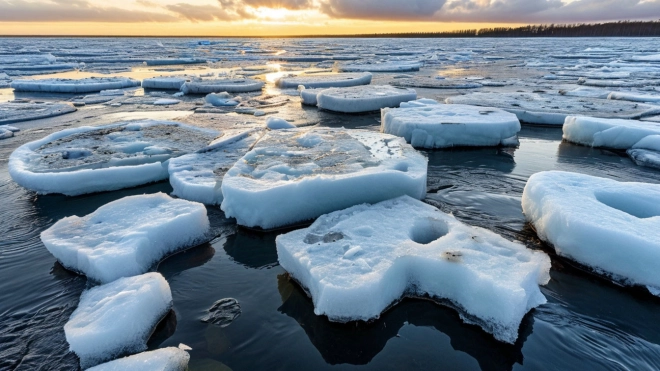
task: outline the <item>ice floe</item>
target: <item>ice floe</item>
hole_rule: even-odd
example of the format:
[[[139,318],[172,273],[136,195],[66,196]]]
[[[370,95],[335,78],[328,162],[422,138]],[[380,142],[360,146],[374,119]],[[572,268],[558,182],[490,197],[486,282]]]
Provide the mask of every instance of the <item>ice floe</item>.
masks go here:
[[[381,73],[388,72],[407,72],[418,71],[423,66],[423,62],[411,61],[388,61],[390,62],[372,63],[348,64],[340,65],[337,69],[341,72],[377,72]]]
[[[42,194],[53,193],[72,195],[114,190],[136,186],[168,178],[167,160],[203,148],[217,136],[218,132],[169,121],[134,121],[96,127],[79,127],[54,133],[42,139],[22,145],[11,154],[9,161],[9,173],[19,185]]]
[[[173,90],[179,90],[183,84],[188,80],[183,77],[155,77],[153,78],[147,78],[142,81],[142,87],[145,89],[150,89]]]
[[[234,93],[238,93],[259,91],[264,87],[264,82],[251,79],[211,79],[207,80],[194,80],[184,83],[181,87],[181,91],[185,94],[206,94],[223,92]]]
[[[218,94],[214,93],[208,94],[205,98],[206,103],[210,104],[217,107],[229,107],[239,105],[239,101],[233,100],[230,94],[226,92],[223,92]]]
[[[632,120],[610,119],[606,119],[582,116],[570,116],[566,118],[563,128],[563,138],[568,141],[579,144],[596,147],[604,147],[616,149],[630,149],[647,136],[660,135],[660,123]]]
[[[190,359],[188,352],[183,349],[173,347],[169,347],[141,353],[135,355],[122,358],[95,366],[87,370],[90,371],[180,371],[184,371],[188,370],[188,363]]]
[[[181,101],[176,99],[166,98],[162,98],[155,100],[153,104],[159,106],[157,105],[165,106],[170,105],[174,105],[180,103]]]
[[[269,117],[266,121],[266,126],[267,128],[272,130],[287,129],[295,128],[297,127],[293,124],[283,119],[275,117]]]
[[[415,148],[443,148],[459,146],[497,146],[517,135],[521,128],[520,123],[516,115],[496,108],[492,108],[454,104],[432,104],[419,107],[385,109],[381,110],[381,128],[382,132],[402,137]]]
[[[79,93],[98,92],[102,90],[113,89],[118,89],[136,87],[141,85],[140,81],[134,80],[130,78],[118,77],[93,77],[82,79],[54,79],[32,80],[16,80],[12,81],[11,86],[15,91],[36,92],[67,93]]]
[[[376,111],[388,107],[397,107],[403,102],[414,100],[418,97],[414,89],[394,87],[387,85],[367,85],[344,88],[331,88],[320,91],[317,95],[317,106],[321,109],[345,113],[356,113]]]
[[[203,59],[187,58],[164,58],[160,59],[150,59],[145,61],[146,66],[156,66],[173,65],[196,64],[205,64],[207,61]]]
[[[222,181],[222,193],[224,197],[221,207],[227,216],[236,218],[240,225],[269,229],[312,219],[325,213],[366,202],[376,202],[403,195],[422,199],[426,193],[427,159],[398,137],[359,130],[316,128],[312,129],[290,129],[270,131],[240,160],[227,172]]]
[[[8,124],[25,121],[34,120],[58,116],[77,111],[72,105],[63,103],[38,103],[10,102],[8,103],[0,103],[0,125]]]
[[[641,102],[660,103],[660,95],[651,95],[638,93],[628,92],[611,92],[607,97],[608,99],[615,100],[623,100],[637,102]]]
[[[206,209],[202,204],[172,198],[162,193],[148,195],[130,196],[104,205],[91,214],[81,217],[73,216],[62,219],[41,234],[41,239],[48,250],[66,268],[85,275],[89,278],[102,283],[110,282],[119,278],[143,274],[164,258],[202,242],[207,236],[209,225]]]
[[[143,275],[119,279],[111,283],[94,287],[82,293],[78,306],[64,327],[64,331],[71,350],[77,354],[84,369],[118,357],[147,350],[147,342],[156,326],[172,307],[172,297],[169,285],[160,273],[148,273]]]
[[[480,83],[468,80],[446,79],[440,79],[433,77],[413,77],[411,78],[402,78],[394,80],[391,84],[395,86],[419,88],[442,89],[474,89],[484,86]]]
[[[300,91],[301,103],[304,105],[316,106],[318,102],[317,99],[317,94],[326,89],[322,88],[318,88],[320,89],[301,89]]]
[[[656,274],[660,258],[660,185],[643,183],[622,182],[575,173],[550,171],[535,174],[529,178],[523,194],[522,203],[524,213],[528,221],[532,223],[540,238],[553,246],[558,254],[578,262],[592,269],[597,273],[608,276],[621,284],[646,286],[655,295],[660,294],[660,275]]]
[[[367,321],[379,317],[382,312],[405,297],[430,297],[456,308],[465,322],[476,324],[502,342],[515,343],[522,317],[530,310],[547,301],[538,288],[549,281],[550,259],[543,253],[530,250],[520,243],[509,241],[490,231],[461,223],[452,216],[420,201],[405,196],[373,205],[360,205],[321,216],[310,227],[278,236],[276,240],[279,264],[305,288],[312,298],[316,315],[326,315],[332,321],[345,322],[355,320]]]
[[[0,127],[0,139],[7,139],[13,137],[14,135],[13,131]]]
[[[372,78],[372,73],[341,73],[339,74],[317,74],[293,76],[294,77],[285,76],[278,79],[275,83],[276,86],[280,88],[296,88],[299,86],[303,86],[306,88],[319,88],[342,87],[346,87],[364,85],[370,85]]]

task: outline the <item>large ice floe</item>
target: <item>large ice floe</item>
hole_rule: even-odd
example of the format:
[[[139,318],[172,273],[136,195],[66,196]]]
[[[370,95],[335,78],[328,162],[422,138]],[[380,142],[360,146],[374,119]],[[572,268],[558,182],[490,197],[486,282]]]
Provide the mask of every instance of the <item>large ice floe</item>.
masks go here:
[[[48,250],[66,268],[85,275],[89,278],[102,283],[110,282],[119,278],[143,274],[164,258],[202,242],[208,237],[209,225],[206,208],[202,204],[178,199],[174,199],[162,193],[148,195],[130,196],[104,205],[91,214],[83,217],[73,216],[62,219],[41,234],[41,239]]]
[[[203,79],[201,80],[194,80],[184,83],[181,87],[181,91],[185,94],[206,94],[223,92],[234,93],[239,93],[259,91],[263,88],[265,82],[251,79]]]
[[[173,195],[185,199],[211,205],[221,205],[223,198],[221,187],[223,178],[225,174],[257,141],[264,133],[263,129],[225,130],[222,136],[213,141],[210,145],[196,152],[170,160],[169,165],[170,183],[173,188]]]
[[[450,215],[420,201],[405,196],[373,205],[361,205],[321,216],[310,227],[278,236],[276,240],[279,264],[307,290],[313,301],[316,315],[326,315],[332,321],[345,322],[355,320],[367,321],[379,317],[381,313],[405,297],[428,297],[456,308],[465,322],[476,324],[502,342],[515,343],[521,321],[527,311],[547,302],[537,286],[546,284],[549,280],[550,259],[543,253],[530,250],[520,243],[509,241],[494,233],[484,229],[465,225]]]
[[[394,136],[359,130],[315,128],[311,129],[290,129],[270,131],[240,160],[225,175],[221,185],[224,198],[221,207],[228,217],[235,217],[240,225],[270,229],[309,220],[329,212],[366,202],[373,203],[404,195],[420,199],[426,195],[427,159],[400,138]]]
[[[630,102],[589,98],[568,97],[563,95],[526,93],[485,93],[478,92],[469,94],[446,98],[446,103],[474,105],[499,108],[517,115],[521,122],[542,125],[563,125],[567,115],[583,115],[607,118],[634,119],[660,114],[660,106],[654,106]]]
[[[482,87],[483,85],[478,82],[468,80],[446,79],[442,79],[431,77],[412,77],[410,78],[402,78],[394,80],[391,84],[395,86],[419,88],[440,89],[473,89]]]
[[[170,158],[193,152],[208,145],[217,135],[215,131],[168,121],[133,121],[97,127],[81,127],[69,129],[54,133],[42,139],[22,145],[11,154],[9,161],[9,173],[19,185],[42,194],[57,193],[73,195],[122,189],[162,180],[168,179],[167,162]]]
[[[532,223],[540,238],[553,246],[559,255],[572,259],[602,275],[608,276],[621,284],[646,286],[653,295],[660,295],[660,276],[656,273],[660,261],[660,185],[641,183],[629,183],[568,172],[550,171],[535,174],[527,181],[522,200],[523,211],[528,221]]]
[[[306,88],[319,88],[342,87],[346,87],[364,85],[370,85],[372,78],[372,73],[340,73],[338,74],[314,74],[294,76],[285,76],[278,79],[275,83],[276,86],[280,88],[296,88],[299,86],[303,86]]]
[[[34,120],[58,116],[77,111],[72,105],[63,103],[38,103],[10,102],[8,103],[0,103],[0,125],[8,124],[25,121]]]
[[[414,89],[394,87],[387,85],[367,85],[344,88],[331,88],[320,91],[317,95],[317,106],[321,109],[338,112],[347,113],[356,113],[376,111],[388,107],[397,107],[403,102],[414,100],[418,97]]]
[[[151,89],[174,90],[179,90],[182,86],[188,79],[184,77],[169,76],[171,77],[156,77],[144,79],[142,82],[142,87],[145,89]]]
[[[381,124],[382,132],[402,137],[415,148],[443,148],[461,146],[496,146],[514,141],[517,134],[521,128],[520,123],[516,115],[496,108],[492,108],[455,104],[430,104],[419,107],[406,104],[406,107],[396,108],[386,108],[381,111]]]
[[[88,369],[88,371],[186,371],[188,368],[188,363],[190,359],[190,355],[185,350],[173,347],[169,347],[141,353],[101,364]]]
[[[93,77],[81,79],[53,79],[31,80],[13,80],[10,86],[16,91],[35,92],[68,93],[79,93],[98,92],[102,90],[127,88],[140,86],[142,82],[130,78],[120,77]]]
[[[372,63],[350,64],[339,65],[338,70],[341,72],[377,72],[381,73],[390,72],[407,72],[418,71],[423,66],[423,62],[413,61],[388,61],[390,62]]]
[[[160,273],[148,273],[143,275],[119,279],[111,283],[94,287],[82,293],[78,306],[64,327],[65,336],[70,346],[70,350],[76,353],[80,359],[82,368],[86,368],[126,355],[141,352],[147,349],[147,342],[156,326],[172,308],[172,297],[169,285]]]
[[[611,92],[607,97],[608,99],[615,100],[622,100],[638,102],[650,102],[655,104],[660,103],[660,95],[653,95],[637,93],[629,92]]]

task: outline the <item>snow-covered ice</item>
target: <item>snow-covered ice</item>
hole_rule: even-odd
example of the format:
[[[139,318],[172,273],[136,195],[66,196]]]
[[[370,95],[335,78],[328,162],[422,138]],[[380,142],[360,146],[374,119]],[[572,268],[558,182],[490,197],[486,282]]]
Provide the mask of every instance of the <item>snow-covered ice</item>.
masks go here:
[[[454,104],[432,104],[421,107],[384,109],[381,112],[381,128],[382,132],[402,137],[415,148],[443,148],[461,146],[495,146],[500,145],[509,138],[515,137],[521,128],[520,123],[516,115],[496,108],[492,108]]]
[[[114,282],[92,288],[82,293],[78,306],[64,327],[64,331],[71,350],[77,354],[81,361],[81,367],[86,368],[124,355],[137,353],[147,349],[147,342],[156,326],[172,307],[172,297],[169,285],[160,273],[148,273],[143,275],[118,279]]]
[[[183,84],[188,80],[183,77],[155,77],[153,78],[147,78],[142,81],[142,87],[146,89],[151,89],[174,90],[179,90]]]
[[[240,160],[228,171],[222,182],[222,193],[224,197],[221,207],[228,217],[235,217],[240,225],[270,229],[312,219],[326,213],[365,202],[378,202],[405,194],[420,199],[426,195],[427,159],[400,138],[394,136],[359,130],[316,128],[312,129],[290,129],[270,131]]]
[[[156,105],[166,106],[167,105],[172,105],[180,103],[181,101],[176,99],[166,98],[161,98],[156,100],[155,100],[153,104]]]
[[[567,96],[580,97],[598,98],[603,99],[607,99],[611,92],[612,91],[608,90],[597,88],[580,86],[572,90],[560,90],[559,94]]]
[[[596,147],[603,147],[617,149],[629,149],[648,136],[660,135],[660,123],[634,120],[606,119],[583,116],[568,116],[563,127],[563,138],[568,141],[579,144]]]
[[[226,92],[223,92],[218,94],[214,93],[208,94],[205,98],[206,103],[219,107],[229,107],[239,105],[239,101],[233,100],[230,94]]]
[[[584,97],[580,98],[561,95],[528,93],[487,93],[478,92],[446,98],[446,103],[474,105],[499,108],[517,115],[521,122],[542,125],[563,125],[567,115],[583,115],[608,118],[633,119],[660,114],[660,106],[654,106],[630,102],[589,98]]]
[[[140,86],[141,82],[130,78],[118,77],[92,77],[83,79],[54,79],[32,80],[16,80],[12,81],[11,86],[15,91],[36,92],[67,93],[79,93],[98,92],[102,90],[127,88]]]
[[[234,93],[239,93],[259,91],[263,88],[265,82],[251,79],[210,79],[208,80],[194,80],[186,82],[182,85],[181,90],[184,94],[206,94],[223,92]]]
[[[287,129],[295,128],[297,127],[293,124],[283,119],[271,116],[266,121],[266,127],[272,130]]]
[[[143,274],[164,258],[204,241],[210,228],[206,208],[201,204],[172,198],[162,193],[132,196],[108,203],[90,214],[83,217],[73,216],[62,219],[41,234],[41,239],[48,250],[66,268],[85,275],[89,278],[102,283],[110,282],[119,278]]]
[[[25,121],[34,120],[58,116],[77,111],[71,104],[57,103],[32,103],[11,103],[0,103],[0,125],[8,124]]]
[[[319,88],[321,89],[301,89],[300,91],[301,103],[304,105],[316,106],[318,102],[317,99],[317,94],[326,89],[322,88]]]
[[[0,139],[7,139],[13,137],[14,135],[13,131],[0,127]]]
[[[89,368],[88,371],[186,371],[188,368],[188,363],[190,359],[190,355],[185,350],[174,347],[169,347],[141,353],[112,361]]]
[[[387,85],[367,85],[344,88],[331,88],[323,90],[317,94],[317,106],[322,109],[338,112],[349,113],[356,113],[376,111],[388,107],[397,107],[403,102],[414,100],[418,97],[414,89],[394,87]]]
[[[628,92],[611,92],[607,97],[608,99],[615,100],[622,100],[638,102],[645,102],[660,103],[660,95],[653,95],[636,93]]]
[[[397,79],[392,82],[392,85],[396,86],[405,87],[439,89],[472,89],[479,88],[483,86],[480,82],[476,82],[468,80],[446,79],[440,79],[432,77],[413,77],[411,78],[405,78]]]
[[[195,151],[206,146],[219,134],[215,131],[169,121],[133,121],[97,127],[81,127],[69,129],[54,133],[42,139],[22,145],[11,154],[9,161],[9,174],[19,185],[42,194],[57,193],[72,195],[114,190],[136,186],[169,178],[167,161],[171,158]]]
[[[380,73],[393,72],[407,72],[418,71],[423,66],[423,62],[411,61],[388,61],[390,62],[374,63],[348,64],[340,65],[337,69],[341,72],[376,72]]]
[[[173,188],[173,195],[185,199],[211,205],[220,205],[223,199],[221,186],[224,175],[256,142],[263,134],[263,130],[255,129],[236,129],[224,131],[222,136],[213,141],[210,145],[194,153],[171,159],[169,163],[170,184]]]
[[[656,274],[660,256],[660,185],[643,183],[622,182],[575,173],[550,171],[535,174],[529,178],[523,194],[522,207],[527,220],[532,223],[541,239],[553,245],[558,254],[576,261],[623,284],[647,286],[654,295],[660,292],[660,275]]]
[[[294,76],[293,77],[285,76],[278,79],[275,83],[278,88],[296,88],[299,86],[303,86],[307,88],[319,88],[342,87],[346,87],[364,85],[370,85],[372,78],[372,73],[340,73],[338,74],[313,74]]]
[[[316,314],[328,316],[330,320],[341,322],[356,320],[367,321],[379,317],[382,312],[405,296],[420,297],[429,296],[456,308],[465,322],[477,324],[503,342],[514,343],[523,317],[529,310],[547,302],[539,287],[549,281],[550,258],[543,253],[530,250],[520,243],[509,241],[490,231],[461,223],[452,216],[420,201],[405,196],[373,205],[360,205],[321,216],[310,227],[278,236],[276,240],[279,264],[307,290],[313,300]]]

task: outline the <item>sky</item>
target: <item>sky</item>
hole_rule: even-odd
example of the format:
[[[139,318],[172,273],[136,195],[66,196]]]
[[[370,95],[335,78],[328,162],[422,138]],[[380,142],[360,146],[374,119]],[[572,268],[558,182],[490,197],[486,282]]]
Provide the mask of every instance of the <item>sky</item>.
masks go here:
[[[118,35],[225,36],[264,36],[330,34],[360,34],[406,32],[428,32],[535,24],[597,22],[624,20],[660,20],[660,0],[187,0],[0,0],[0,35]]]

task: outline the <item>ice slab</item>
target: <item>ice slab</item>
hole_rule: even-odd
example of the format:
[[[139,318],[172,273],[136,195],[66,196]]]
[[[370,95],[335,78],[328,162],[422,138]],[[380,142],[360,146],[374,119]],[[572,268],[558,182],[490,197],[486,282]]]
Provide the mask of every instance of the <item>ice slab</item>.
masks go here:
[[[199,202],[210,205],[221,205],[223,198],[221,186],[224,175],[257,141],[264,133],[262,129],[235,129],[225,131],[222,136],[213,141],[209,146],[194,153],[171,159],[168,168],[170,176],[170,183],[173,188],[173,195],[187,200]]]
[[[141,85],[140,81],[134,80],[129,78],[117,77],[104,77],[100,78],[94,77],[82,79],[54,79],[32,80],[16,80],[12,81],[11,86],[15,91],[36,92],[67,93],[79,93],[98,92],[102,90],[113,89],[119,89],[132,87],[136,87]]]
[[[606,119],[583,116],[568,116],[563,127],[563,138],[568,141],[579,144],[596,147],[603,147],[617,149],[630,149],[643,139],[648,136],[660,135],[660,123],[644,121],[613,119]]]
[[[286,76],[279,78],[275,83],[276,86],[283,89],[290,88],[296,88],[303,85],[306,88],[319,88],[342,87],[347,87],[363,85],[370,85],[372,78],[372,73],[340,73],[338,74],[323,74],[301,75],[292,77]]]
[[[345,113],[356,113],[376,111],[388,107],[398,107],[401,103],[417,99],[417,94],[414,89],[394,87],[387,85],[367,85],[344,88],[330,88],[322,91],[317,94],[317,106],[321,109]]]
[[[5,128],[0,128],[0,139],[6,139],[10,138],[14,136],[14,134],[11,130],[3,129]]]
[[[184,350],[173,347],[169,347],[151,351],[145,352],[112,361],[89,368],[88,371],[181,371],[186,371],[188,368],[188,363],[190,359],[190,355]]]
[[[182,77],[155,77],[153,78],[147,78],[142,81],[142,87],[146,89],[176,90],[179,90],[183,84],[188,80]]]
[[[261,81],[250,79],[218,79],[214,80],[195,80],[187,82],[182,85],[181,90],[184,94],[206,94],[222,92],[234,93],[238,93],[260,91],[265,84]]]
[[[303,89],[300,91],[301,103],[304,105],[308,105],[315,106],[318,104],[317,97],[318,93],[326,89],[320,88],[318,89]]]
[[[326,315],[332,321],[344,322],[356,320],[367,321],[379,317],[382,312],[405,297],[430,297],[457,309],[465,322],[476,324],[502,342],[515,343],[521,321],[527,311],[547,302],[537,286],[546,284],[549,280],[550,259],[543,253],[530,250],[520,243],[509,241],[490,231],[461,223],[452,216],[422,202],[405,196],[373,205],[361,205],[321,216],[310,227],[278,236],[276,240],[279,264],[305,288],[312,298],[316,315]]]
[[[629,102],[598,99],[585,97],[581,98],[550,94],[522,93],[487,93],[478,92],[446,98],[446,103],[457,104],[464,104],[499,108],[507,111],[516,114],[521,122],[540,125],[563,125],[567,115],[582,115],[608,118],[635,119],[660,113],[660,107]]]
[[[496,108],[492,108],[454,104],[432,104],[421,107],[384,109],[381,112],[381,132],[402,137],[415,148],[444,148],[460,146],[500,146],[510,138],[515,137],[521,128],[520,123],[516,115]]]
[[[660,150],[656,150],[640,149],[634,148],[627,151],[628,156],[639,166],[649,167],[651,168],[660,169]]]
[[[0,103],[0,125],[8,124],[25,121],[34,120],[58,116],[77,111],[77,109],[70,104],[58,103],[11,103]]]
[[[196,64],[205,64],[207,61],[203,59],[185,58],[170,58],[168,59],[165,58],[161,59],[150,59],[145,61],[146,66],[156,66],[173,65]]]
[[[339,65],[338,70],[341,72],[377,72],[381,73],[390,72],[407,72],[418,71],[423,66],[423,62],[411,61],[401,61],[399,62],[394,61],[390,62],[374,63],[352,64]]]
[[[639,87],[659,85],[660,83],[652,80],[601,80],[580,78],[578,81],[578,84],[587,86],[598,87]]]
[[[205,101],[210,104],[217,107],[228,107],[235,106],[239,104],[239,102],[231,99],[231,95],[226,92],[218,94],[213,93],[209,94],[205,97]]]
[[[606,90],[598,88],[589,87],[585,87],[581,86],[572,90],[560,90],[559,94],[567,96],[581,97],[596,98],[603,99],[607,99],[611,92],[610,90]]]
[[[87,368],[124,355],[137,353],[147,349],[147,342],[156,326],[172,307],[172,299],[169,283],[158,273],[148,273],[143,275],[119,279],[111,283],[92,288],[82,293],[78,306],[64,327],[65,335],[71,350],[77,354],[81,361],[81,367]]]
[[[426,193],[427,158],[397,137],[368,131],[324,128],[308,129],[290,129],[270,131],[240,160],[227,172],[222,182],[222,209],[228,217],[235,217],[240,225],[270,229],[312,219],[325,213],[366,202],[376,202],[403,195],[422,199]]]
[[[393,86],[420,88],[441,89],[473,89],[482,87],[483,85],[474,81],[449,79],[439,79],[432,77],[414,77],[410,78],[405,78],[397,79],[391,83]]]
[[[66,268],[85,275],[90,279],[103,283],[111,282],[119,278],[133,276],[145,273],[164,258],[203,242],[209,230],[209,224],[206,209],[202,204],[172,198],[162,193],[127,197],[104,205],[91,214],[81,217],[73,216],[62,219],[41,234],[41,239],[48,250]]]
[[[607,97],[608,99],[615,100],[623,100],[637,102],[641,102],[660,103],[660,95],[652,95],[636,93],[628,92],[611,92]]]
[[[162,98],[154,101],[153,105],[163,105],[161,106],[172,105],[177,104],[181,102],[180,100],[167,98]]]
[[[271,116],[266,121],[266,126],[267,128],[272,130],[287,129],[295,128],[297,127],[293,124],[283,119]]]
[[[558,254],[591,268],[597,273],[611,278],[622,284],[647,286],[652,293],[657,293],[660,286],[660,275],[656,274],[660,255],[660,185],[643,183],[627,183],[575,173],[551,171],[538,173],[529,178],[523,194],[522,207],[527,220],[532,223],[541,239],[553,245]]]
[[[193,152],[204,147],[217,136],[218,132],[169,121],[146,121],[123,122],[106,126],[73,128],[54,133],[42,139],[22,145],[11,154],[9,161],[9,173],[19,185],[41,194],[56,193],[73,195],[121,189],[167,179],[167,161],[174,157]]]

